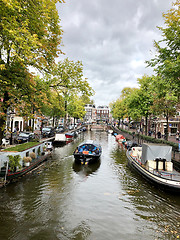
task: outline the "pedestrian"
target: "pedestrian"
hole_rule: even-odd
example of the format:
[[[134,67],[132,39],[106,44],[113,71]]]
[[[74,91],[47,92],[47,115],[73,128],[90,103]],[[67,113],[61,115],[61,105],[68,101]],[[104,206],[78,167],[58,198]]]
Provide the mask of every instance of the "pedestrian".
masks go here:
[[[159,131],[157,132],[158,138],[159,140],[161,137],[161,132]]]
[[[179,141],[179,131],[177,131],[176,134],[176,140]]]

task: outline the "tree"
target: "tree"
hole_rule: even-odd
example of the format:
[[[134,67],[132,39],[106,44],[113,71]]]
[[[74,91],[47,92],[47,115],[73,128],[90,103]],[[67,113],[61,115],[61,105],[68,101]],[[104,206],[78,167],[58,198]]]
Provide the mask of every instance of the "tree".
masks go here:
[[[180,0],[176,0],[175,4],[174,2],[172,7],[166,14],[162,14],[165,20],[165,28],[159,26],[159,30],[161,30],[163,39],[159,41],[154,41],[154,46],[156,50],[156,56],[152,59],[149,61],[147,61],[148,65],[149,66],[153,67],[158,76],[161,76],[161,81],[164,80],[165,85],[168,81],[169,88],[170,86],[169,90],[171,90],[175,93],[179,100],[180,94],[180,40]]]
[[[85,117],[85,113],[84,102],[77,96],[73,96],[70,100],[68,105],[67,110],[70,116],[74,118],[74,120],[77,119],[83,119],[84,115]]]
[[[113,103],[112,104],[112,115],[114,119],[118,119],[118,126],[119,128],[121,118],[123,120],[125,118],[126,114],[126,109],[125,102],[124,100],[119,98],[120,99],[118,99]]]
[[[91,97],[85,94],[84,93],[81,97],[80,95],[80,98],[84,104],[84,105],[89,104],[95,105],[94,100],[92,100],[89,98]]]
[[[56,8],[56,4],[57,0],[36,0],[32,1],[26,0],[13,1],[2,0],[0,7],[0,50],[1,68],[12,62],[20,62],[27,66],[32,66],[42,70],[46,70],[54,63],[54,59],[58,56],[57,54],[61,52],[60,47],[62,31],[59,24],[59,19],[58,12]]]
[[[37,87],[36,88],[37,95],[38,94],[35,99],[36,106],[35,110],[36,109],[35,113],[36,115],[39,113],[53,118],[53,126],[54,124],[54,120],[64,116],[64,100],[62,96],[57,93],[57,92],[50,88],[49,87],[49,83],[42,78],[41,79],[38,75],[36,78]],[[37,108],[38,106],[38,110]]]
[[[37,0],[31,1],[25,0],[13,1],[2,0],[0,3],[0,87],[0,96],[1,100],[0,105],[0,144],[2,138],[8,109],[14,109],[19,106],[22,108],[31,101],[31,95],[34,89],[35,82],[32,75],[29,72],[29,65],[41,71],[49,71],[57,56],[57,54],[61,52],[59,47],[61,42],[62,31],[59,22],[59,18],[56,6],[57,0]]]
[[[145,117],[145,123],[146,121],[145,128],[145,133],[147,136],[147,126],[148,116],[152,113],[152,109],[151,107],[153,103],[152,86],[152,77],[151,77],[144,75],[143,77],[138,79],[139,87],[139,89],[135,89],[129,96],[128,101],[127,99],[127,104],[129,111],[130,116],[135,120]]]
[[[164,115],[166,119],[166,125],[167,127],[165,129],[165,139],[168,140],[168,132],[169,120],[169,116],[171,116],[175,115],[176,111],[176,106],[178,103],[178,98],[175,92],[177,90],[171,90],[170,82],[167,82],[163,79],[159,77],[154,77],[152,82],[153,90],[153,102],[152,109],[155,114],[160,115]]]
[[[127,106],[127,102],[130,95],[134,90],[134,88],[126,87],[121,91],[121,94],[119,98],[113,103],[111,103],[111,106],[113,118],[118,119],[118,126],[120,123],[120,119],[122,119],[122,121],[125,117],[129,117],[130,116]]]
[[[89,96],[93,95],[94,91],[93,90],[90,86],[87,80],[88,79],[83,79],[83,67],[82,62],[79,61],[75,62],[71,61],[67,58],[62,61],[58,62],[58,64],[54,65],[54,66],[51,73],[53,75],[46,75],[46,78],[50,85],[49,86],[55,90],[59,95],[63,96],[64,100],[65,115],[64,124],[66,125],[67,114],[67,110],[68,102],[71,101],[71,100],[74,95],[83,96]]]

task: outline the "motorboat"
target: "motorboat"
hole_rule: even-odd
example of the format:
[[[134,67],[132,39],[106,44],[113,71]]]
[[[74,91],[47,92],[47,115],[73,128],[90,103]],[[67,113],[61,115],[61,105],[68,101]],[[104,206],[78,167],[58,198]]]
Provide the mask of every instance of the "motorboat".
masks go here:
[[[96,142],[92,140],[87,140],[79,145],[75,150],[73,154],[75,159],[75,162],[80,163],[84,165],[84,164],[88,164],[96,161],[99,160],[102,152],[102,148],[99,143]]]
[[[65,134],[66,140],[73,140],[74,138],[74,133],[72,132],[68,132],[66,133]]]
[[[124,136],[120,134],[116,135],[116,141],[120,143],[124,143],[126,140]]]
[[[127,155],[129,165],[135,170],[143,177],[147,180],[154,184],[154,185],[167,191],[171,191],[180,193],[180,173],[173,168],[173,163],[171,160],[172,152],[172,148],[171,146],[156,144],[143,143],[141,148],[138,146],[129,148],[126,153]]]

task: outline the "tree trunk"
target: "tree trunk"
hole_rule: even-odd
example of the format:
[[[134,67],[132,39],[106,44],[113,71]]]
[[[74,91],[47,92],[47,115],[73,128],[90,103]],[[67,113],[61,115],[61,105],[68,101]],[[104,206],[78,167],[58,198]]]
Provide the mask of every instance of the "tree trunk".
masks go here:
[[[4,136],[4,131],[6,123],[7,111],[9,106],[8,102],[9,98],[9,95],[7,91],[4,93],[4,96],[2,104],[2,111],[3,115],[0,116],[0,145],[2,144],[2,140]]]
[[[54,128],[55,124],[55,117],[53,115],[53,121],[52,125]]]
[[[4,118],[2,117],[0,117],[0,146],[2,144],[2,140],[4,136],[3,137],[4,133],[4,127],[2,126],[5,126],[6,122]]]
[[[169,141],[168,140],[168,131],[169,119],[168,112],[166,115],[166,122],[167,126],[165,130],[165,140]]]
[[[145,119],[145,124],[146,122],[145,129],[145,134],[147,137],[147,128],[148,120],[148,116],[146,116]]]
[[[118,118],[118,129],[120,125],[120,118]]]
[[[64,129],[68,128],[67,127],[67,101],[65,101],[65,112],[64,121],[63,126],[64,124]]]

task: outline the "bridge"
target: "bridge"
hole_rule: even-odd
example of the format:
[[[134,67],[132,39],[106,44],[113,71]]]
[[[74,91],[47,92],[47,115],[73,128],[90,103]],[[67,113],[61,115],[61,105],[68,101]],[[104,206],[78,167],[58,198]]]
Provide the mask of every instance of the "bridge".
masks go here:
[[[87,126],[87,129],[91,131],[92,130],[106,131],[111,128],[105,124],[91,124]]]

